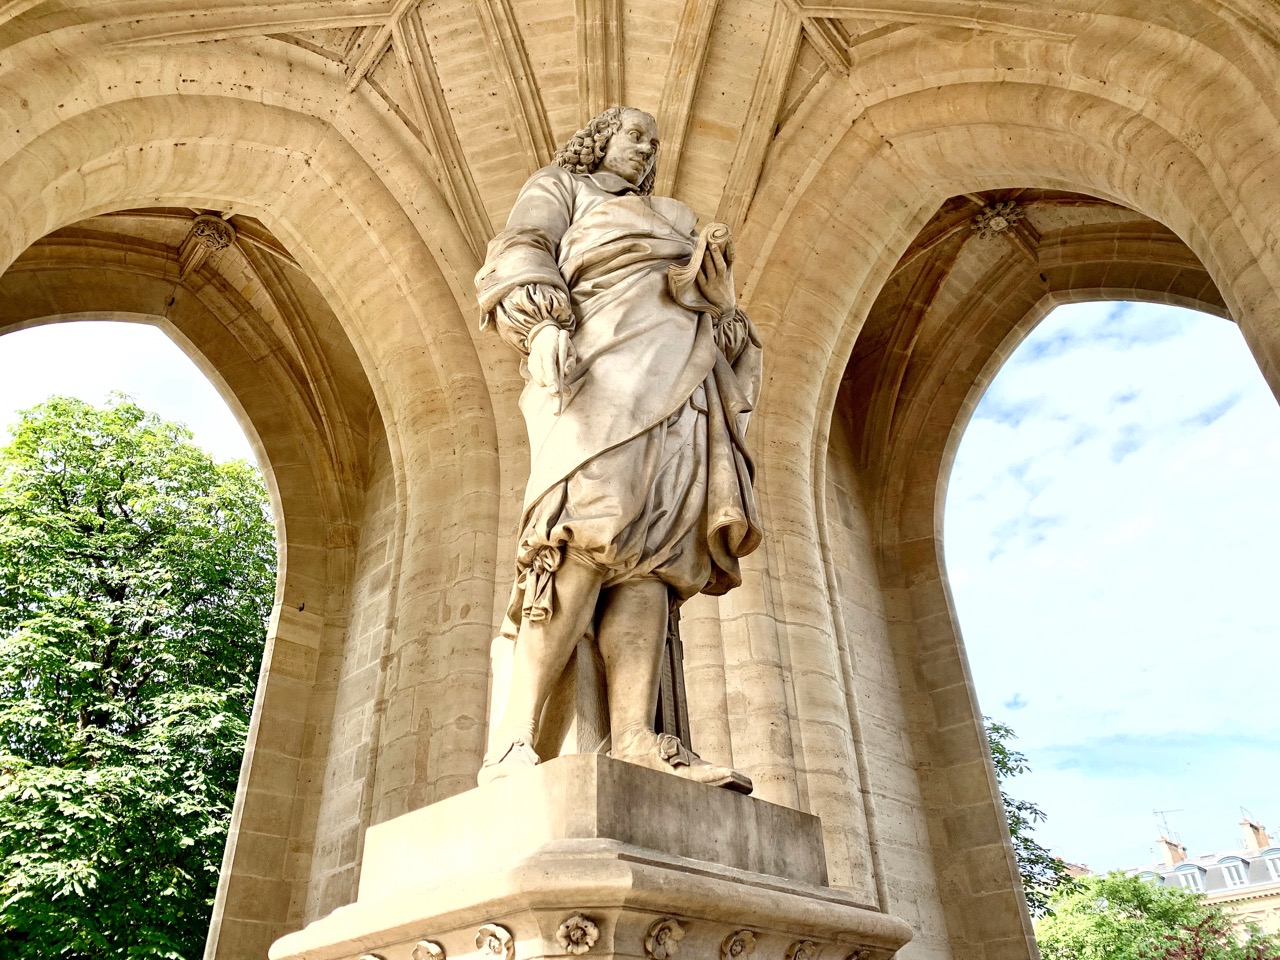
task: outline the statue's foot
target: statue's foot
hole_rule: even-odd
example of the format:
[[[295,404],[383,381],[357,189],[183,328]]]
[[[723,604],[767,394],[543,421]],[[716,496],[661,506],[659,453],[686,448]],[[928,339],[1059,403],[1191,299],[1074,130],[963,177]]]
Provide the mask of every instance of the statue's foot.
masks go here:
[[[708,785],[721,787],[744,794],[751,794],[753,787],[751,778],[729,767],[710,763],[691,751],[675,735],[655,733],[651,731],[638,731],[621,739],[609,753],[613,758],[640,765]]]
[[[496,749],[487,754],[477,777],[478,785],[482,786],[507,776],[516,771],[537,765],[541,760],[533,748],[526,740],[515,740],[503,750]]]

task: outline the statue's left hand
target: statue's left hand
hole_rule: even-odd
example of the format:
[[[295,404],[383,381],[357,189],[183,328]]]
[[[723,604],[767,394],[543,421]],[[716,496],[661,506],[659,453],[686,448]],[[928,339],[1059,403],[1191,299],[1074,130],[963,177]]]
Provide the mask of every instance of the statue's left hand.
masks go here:
[[[733,284],[732,269],[721,250],[714,246],[709,246],[698,274],[697,281],[701,293],[717,310],[722,318],[731,315],[735,309],[736,301]]]

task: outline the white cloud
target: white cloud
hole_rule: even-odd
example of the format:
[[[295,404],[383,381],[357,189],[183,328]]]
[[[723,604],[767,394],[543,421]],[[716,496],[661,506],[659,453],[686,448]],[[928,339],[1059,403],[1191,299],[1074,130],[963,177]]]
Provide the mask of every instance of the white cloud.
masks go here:
[[[8,439],[8,429],[18,418],[18,411],[60,394],[72,396],[101,405],[112,391],[125,392],[143,407],[168,419],[182,422],[192,429],[196,442],[219,459],[244,458],[254,462],[254,456],[238,422],[212,384],[178,346],[156,327],[131,323],[88,321],[46,325],[0,336],[0,440]]]
[[[1096,743],[1113,734],[1160,736],[1172,732],[1227,736],[1248,732],[1280,738],[1280,716],[1266,690],[1280,647],[1273,599],[1280,568],[1275,548],[1280,529],[1280,412],[1234,324],[1176,308],[1083,303],[1058,309],[1032,333],[997,376],[960,445],[949,486],[945,525],[946,554],[960,620],[981,703],[1014,726],[1035,769],[1049,763],[1047,748]],[[1033,774],[1026,784],[1067,793],[1025,795],[1081,829],[1055,822],[1043,833],[1074,842],[1088,834],[1095,868],[1130,864],[1132,817],[1142,816],[1140,846],[1154,839],[1153,808],[1194,808],[1215,819],[1234,814],[1250,776],[1223,777],[1205,740],[1191,739],[1184,768],[1162,779],[1136,769],[1125,788],[1108,772],[1107,804],[1137,803],[1141,809],[1111,811],[1123,830],[1094,822],[1087,790],[1099,788],[1097,776]],[[1280,820],[1280,779],[1253,801],[1255,815]],[[1256,772],[1275,765],[1260,747],[1239,746],[1231,754]],[[1183,835],[1210,838],[1219,825],[1187,822]],[[1025,706],[1009,717],[1000,706],[1014,698]],[[1086,855],[1059,848],[1069,860]]]

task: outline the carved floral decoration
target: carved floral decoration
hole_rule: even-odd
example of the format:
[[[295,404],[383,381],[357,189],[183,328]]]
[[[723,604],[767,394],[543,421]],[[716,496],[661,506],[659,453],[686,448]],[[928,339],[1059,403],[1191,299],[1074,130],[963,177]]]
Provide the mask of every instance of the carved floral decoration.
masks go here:
[[[411,953],[411,960],[444,960],[445,956],[444,948],[438,943],[428,940],[419,940],[415,945]]]
[[[820,947],[811,940],[801,940],[793,942],[787,950],[785,956],[785,960],[816,960]]]
[[[557,930],[556,937],[561,947],[568,953],[574,955],[580,955],[589,951],[595,944],[599,937],[599,931],[597,925],[591,920],[581,914],[574,914],[562,922]]]
[[[235,229],[220,217],[211,215],[202,215],[195,218],[191,228],[191,237],[197,242],[213,251],[224,249],[230,245],[235,239]]]
[[[752,954],[756,946],[756,936],[751,930],[740,930],[728,935],[721,944],[721,960],[744,960]]]
[[[981,236],[988,237],[1005,233],[1026,216],[1025,210],[1012,200],[988,204],[975,218],[972,223],[972,229]]]
[[[872,955],[870,950],[865,948],[858,948],[850,953],[846,959],[847,960],[871,960]]]
[[[206,214],[196,217],[187,235],[179,246],[179,268],[181,277],[185,278],[194,270],[198,268],[211,253],[227,248],[234,242],[236,234],[234,228],[219,216]]]
[[[677,954],[679,943],[685,934],[680,924],[674,918],[666,918],[658,920],[651,924],[645,939],[646,954],[654,960],[668,960]]]
[[[483,953],[501,960],[514,960],[514,941],[510,931],[501,925],[493,924],[487,924],[479,927],[476,938],[476,947]]]

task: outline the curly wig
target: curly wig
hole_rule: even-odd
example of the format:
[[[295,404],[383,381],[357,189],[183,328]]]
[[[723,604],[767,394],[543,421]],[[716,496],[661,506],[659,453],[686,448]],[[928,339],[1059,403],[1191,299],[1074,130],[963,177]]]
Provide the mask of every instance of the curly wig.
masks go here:
[[[611,138],[621,128],[623,112],[630,110],[639,113],[646,113],[635,108],[613,106],[599,114],[573,136],[556,154],[553,162],[573,173],[580,174],[594,173],[599,167]],[[656,177],[656,156],[649,171],[637,187],[637,191],[644,196],[652,194]]]

